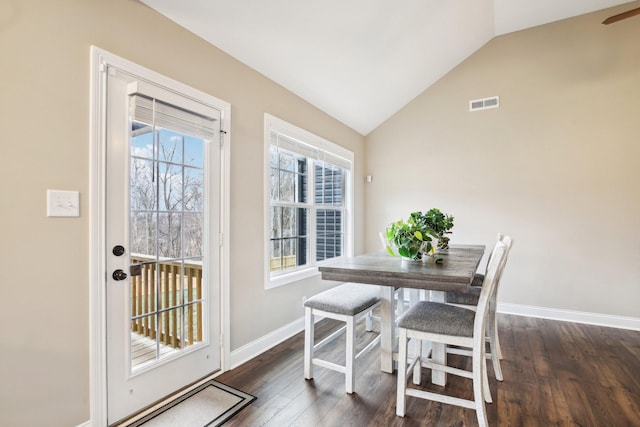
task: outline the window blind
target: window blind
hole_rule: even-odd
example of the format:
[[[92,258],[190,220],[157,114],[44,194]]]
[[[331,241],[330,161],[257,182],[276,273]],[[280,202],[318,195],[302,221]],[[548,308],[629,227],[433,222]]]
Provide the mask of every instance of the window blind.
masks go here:
[[[272,129],[270,131],[270,140],[271,144],[279,148],[317,160],[327,162],[346,170],[350,172],[352,163],[350,160],[314,146]]]
[[[209,140],[213,140],[218,132],[219,126],[214,118],[193,112],[164,102],[154,98],[139,94],[134,94],[130,96],[130,114],[132,120],[172,130],[189,135],[198,137]]]

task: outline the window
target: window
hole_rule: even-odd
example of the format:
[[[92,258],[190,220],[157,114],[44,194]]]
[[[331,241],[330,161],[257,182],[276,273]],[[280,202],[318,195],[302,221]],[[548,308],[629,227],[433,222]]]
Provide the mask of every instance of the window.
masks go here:
[[[266,268],[266,288],[275,287],[317,274],[317,265],[325,261],[352,254],[351,198],[353,153],[335,144],[269,115],[265,115],[265,144],[267,196],[266,205],[266,226],[267,232],[266,245],[267,263]]]

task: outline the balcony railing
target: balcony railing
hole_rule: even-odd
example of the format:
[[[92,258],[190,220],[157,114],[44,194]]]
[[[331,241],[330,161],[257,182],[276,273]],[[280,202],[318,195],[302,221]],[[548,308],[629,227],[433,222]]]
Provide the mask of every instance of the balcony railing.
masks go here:
[[[272,272],[284,270],[295,267],[296,265],[296,258],[295,254],[290,256],[285,256],[281,258],[279,257],[270,259],[270,271]]]
[[[159,261],[149,256],[136,254],[131,257],[132,270],[130,279],[131,293],[131,331],[165,345],[178,349],[203,341],[203,296],[202,263],[184,262],[184,271],[179,261]],[[134,270],[139,266],[139,271]]]

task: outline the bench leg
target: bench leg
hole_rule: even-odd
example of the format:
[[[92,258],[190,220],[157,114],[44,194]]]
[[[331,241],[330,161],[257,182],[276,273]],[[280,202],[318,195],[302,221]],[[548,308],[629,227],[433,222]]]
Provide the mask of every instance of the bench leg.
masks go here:
[[[308,307],[305,307],[305,332],[304,355],[304,375],[305,379],[313,379],[312,364],[314,341],[314,317],[312,309]]]
[[[346,319],[346,356],[345,373],[346,379],[345,386],[346,392],[350,394],[354,392],[355,386],[355,326],[354,317],[350,317]]]

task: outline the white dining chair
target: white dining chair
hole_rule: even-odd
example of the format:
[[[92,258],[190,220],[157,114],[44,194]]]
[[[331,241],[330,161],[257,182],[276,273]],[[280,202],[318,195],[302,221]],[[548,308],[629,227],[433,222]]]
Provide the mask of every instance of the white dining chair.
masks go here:
[[[380,303],[381,291],[379,286],[351,283],[346,283],[320,293],[306,300],[304,304],[305,308],[304,378],[309,380],[313,378],[313,365],[319,366],[345,374],[345,391],[350,394],[355,391],[355,361],[376,346],[380,341],[381,337],[378,333],[359,353],[355,354],[355,331],[356,323],[363,319],[367,321],[366,330],[371,332],[374,317],[371,313]],[[326,344],[339,336],[342,332],[346,332],[346,357],[345,364],[341,365],[315,357],[315,352]],[[316,344],[314,330],[316,315],[338,320],[344,322],[344,326]]]
[[[498,334],[497,313],[497,293],[496,291],[489,305],[488,333],[487,340],[490,346],[490,352],[487,356],[492,358],[496,379],[502,382],[503,378],[500,361],[503,357]],[[445,296],[445,300],[447,303],[470,309],[475,310],[477,306],[481,292],[485,274],[479,273],[475,273],[470,289],[468,293],[448,291]],[[512,237],[498,232],[497,238],[497,242],[502,242],[506,244],[507,248],[505,259],[505,265],[514,241]],[[471,355],[468,350],[452,347],[448,347],[447,352],[452,354]],[[485,273],[491,261],[491,253],[488,258]],[[496,280],[500,281],[502,272]]]
[[[490,261],[480,295],[476,311],[444,303],[421,301],[411,307],[398,322],[399,344],[396,413],[402,417],[406,414],[406,397],[410,396],[468,408],[475,409],[480,427],[488,424],[486,413],[485,401],[491,401],[486,374],[485,340],[490,302],[497,288],[498,278],[506,260],[507,246],[504,242],[498,242],[492,252]],[[413,368],[413,384],[421,384],[421,367],[473,379],[473,400],[460,398],[455,396],[407,387],[409,373]],[[421,352],[423,340],[450,345],[472,348],[472,369],[469,371],[437,363],[430,358],[423,358]],[[417,341],[415,358],[410,362],[408,358],[408,340]]]

